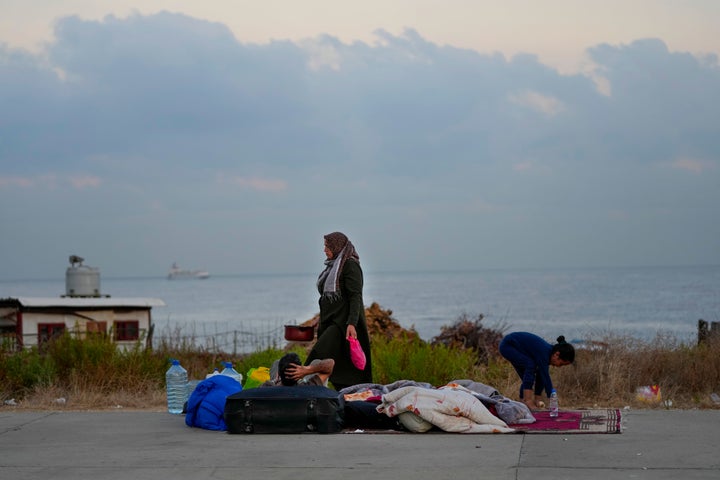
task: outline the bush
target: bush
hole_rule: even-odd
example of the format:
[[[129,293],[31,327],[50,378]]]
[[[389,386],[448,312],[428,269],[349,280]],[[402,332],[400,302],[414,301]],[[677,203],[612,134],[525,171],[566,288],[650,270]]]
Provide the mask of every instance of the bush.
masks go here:
[[[4,355],[0,356],[0,383],[3,387],[3,393],[7,396],[11,397],[15,395],[23,396],[23,395],[39,386],[50,386],[56,377],[56,370],[55,365],[52,359],[44,356],[39,355],[38,349],[34,349],[21,351],[8,355]]]
[[[498,346],[504,335],[505,327],[501,325],[493,328],[486,328],[482,323],[484,317],[481,313],[473,320],[466,314],[462,314],[453,325],[441,327],[441,333],[432,339],[431,343],[434,345],[443,345],[452,349],[472,350],[477,355],[476,363],[487,365],[490,357],[498,355]]]
[[[292,344],[286,349],[270,348],[238,356],[191,346],[191,342],[166,343],[151,351],[138,344],[128,349],[120,349],[105,336],[94,336],[83,339],[63,335],[42,347],[0,354],[0,400],[15,398],[31,407],[56,408],[53,400],[60,396],[68,399],[66,407],[99,408],[114,408],[118,405],[165,409],[165,373],[172,357],[178,359],[187,370],[190,379],[202,379],[225,361],[230,361],[245,378],[251,367],[268,366],[292,349],[304,360],[307,356],[307,344]],[[720,391],[720,341],[708,341],[700,345],[686,345],[662,334],[648,342],[609,334],[590,344],[592,348],[577,348],[576,361],[572,366],[551,369],[552,380],[560,392],[564,407],[591,407],[597,405],[617,408],[627,405],[648,408],[662,408],[663,404],[649,405],[635,400],[635,389],[640,386],[659,384],[664,399],[671,399],[675,408],[718,408],[709,397],[711,393]],[[413,380],[440,386],[457,379],[471,379],[491,386],[509,398],[517,398],[520,382],[511,364],[496,353],[502,329],[482,327],[482,315],[472,319],[463,315],[430,343],[421,340],[414,330],[404,330],[391,318],[391,312],[373,304],[373,329],[372,342],[373,382],[387,385],[398,380]]]
[[[455,379],[469,378],[467,373],[472,371],[476,360],[474,352],[470,350],[458,350],[441,344],[431,345],[414,336],[403,336],[385,340],[381,337],[374,337],[372,343],[373,383],[388,384],[398,380],[414,380],[420,382],[426,382],[436,386],[444,385],[449,381]]]

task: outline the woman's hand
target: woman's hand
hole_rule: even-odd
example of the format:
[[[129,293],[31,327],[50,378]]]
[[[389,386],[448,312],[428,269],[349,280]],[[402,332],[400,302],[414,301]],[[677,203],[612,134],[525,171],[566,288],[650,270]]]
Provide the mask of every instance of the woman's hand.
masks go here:
[[[346,334],[346,338],[353,338],[357,339],[357,334],[356,329],[354,325],[349,324],[347,327]]]

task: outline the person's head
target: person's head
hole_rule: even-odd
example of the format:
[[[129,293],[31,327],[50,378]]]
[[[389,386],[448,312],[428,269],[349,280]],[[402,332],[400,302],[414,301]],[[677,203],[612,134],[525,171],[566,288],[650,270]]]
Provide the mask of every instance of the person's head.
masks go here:
[[[343,249],[348,243],[348,239],[346,235],[340,232],[334,232],[324,236],[325,246],[325,253],[328,259],[335,258]]]
[[[297,380],[294,379],[287,376],[287,369],[293,364],[297,365],[301,365],[302,363],[298,354],[293,352],[285,354],[279,361],[278,366],[278,372],[282,385],[287,386],[293,386],[297,384]]]
[[[575,357],[575,349],[571,344],[567,343],[564,336],[559,336],[557,339],[557,344],[553,345],[550,358],[550,364],[558,367],[573,364]]]

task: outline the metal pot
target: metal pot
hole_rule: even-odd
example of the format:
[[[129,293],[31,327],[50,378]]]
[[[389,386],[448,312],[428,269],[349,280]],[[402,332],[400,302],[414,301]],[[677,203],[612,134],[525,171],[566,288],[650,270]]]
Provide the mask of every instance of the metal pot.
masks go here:
[[[285,325],[284,328],[285,329],[284,336],[285,340],[289,341],[306,342],[312,341],[314,338],[314,326]]]

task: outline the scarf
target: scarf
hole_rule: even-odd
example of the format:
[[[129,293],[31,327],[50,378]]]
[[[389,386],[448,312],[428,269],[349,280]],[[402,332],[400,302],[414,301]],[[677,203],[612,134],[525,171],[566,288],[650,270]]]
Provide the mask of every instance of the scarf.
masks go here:
[[[328,259],[324,262],[325,268],[318,277],[317,286],[323,297],[329,298],[331,302],[342,298],[339,281],[343,268],[348,258],[352,258],[359,262],[359,257],[353,245],[345,235],[339,232],[335,232],[324,236],[326,244],[333,254],[333,258]]]

